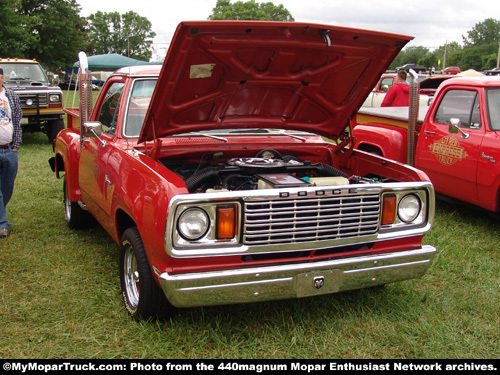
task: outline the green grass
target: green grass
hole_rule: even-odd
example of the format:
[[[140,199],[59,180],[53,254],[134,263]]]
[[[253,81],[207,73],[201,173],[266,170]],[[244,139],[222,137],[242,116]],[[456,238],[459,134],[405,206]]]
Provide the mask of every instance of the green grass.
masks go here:
[[[172,320],[136,322],[128,316],[122,304],[119,285],[118,247],[100,227],[82,231],[73,231],[67,228],[63,216],[62,181],[55,178],[47,162],[53,151],[44,134],[26,134],[20,152],[20,169],[13,198],[7,210],[13,225],[11,236],[0,241],[0,358],[296,358],[498,358],[500,354],[500,229],[500,223],[482,213],[438,202],[435,226],[424,242],[437,246],[439,255],[424,278],[387,285],[383,288],[369,289],[312,298],[285,301],[180,310]]]

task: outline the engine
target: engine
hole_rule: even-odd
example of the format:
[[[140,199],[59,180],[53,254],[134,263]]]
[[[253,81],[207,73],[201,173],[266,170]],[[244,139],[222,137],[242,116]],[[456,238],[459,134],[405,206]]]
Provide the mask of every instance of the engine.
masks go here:
[[[273,152],[280,158],[267,158],[265,153],[259,153],[254,157],[232,158],[218,164],[195,169],[192,173],[187,173],[185,164],[183,173],[176,172],[182,175],[190,193],[200,192],[219,191],[224,190],[229,191],[309,186],[320,185],[346,185],[350,183],[350,176],[339,170],[329,165],[320,163],[311,163],[289,155],[282,157],[279,153]]]

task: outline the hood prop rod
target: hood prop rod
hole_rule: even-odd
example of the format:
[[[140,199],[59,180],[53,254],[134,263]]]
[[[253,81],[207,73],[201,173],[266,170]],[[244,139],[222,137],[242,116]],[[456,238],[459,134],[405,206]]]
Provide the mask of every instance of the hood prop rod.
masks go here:
[[[326,29],[322,29],[320,30],[319,31],[320,35],[322,35],[324,39],[327,44],[327,47],[331,47],[331,40],[329,35],[330,31],[331,30]]]

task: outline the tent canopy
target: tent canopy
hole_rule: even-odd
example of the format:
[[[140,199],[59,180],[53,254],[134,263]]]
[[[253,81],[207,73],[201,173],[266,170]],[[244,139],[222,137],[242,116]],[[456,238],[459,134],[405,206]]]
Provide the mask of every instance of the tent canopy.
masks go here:
[[[484,74],[473,69],[469,69],[467,70],[457,74],[457,76],[484,76]]]
[[[89,56],[88,59],[89,69],[98,70],[109,70],[113,71],[120,68],[127,66],[149,64],[151,63],[131,58],[114,53],[115,54],[108,54]],[[73,68],[79,68],[80,65],[78,61],[74,63]]]

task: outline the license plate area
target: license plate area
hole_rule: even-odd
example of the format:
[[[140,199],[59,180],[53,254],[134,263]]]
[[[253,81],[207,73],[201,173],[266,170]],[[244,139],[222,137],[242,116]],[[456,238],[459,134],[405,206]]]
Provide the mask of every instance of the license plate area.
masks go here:
[[[339,292],[343,282],[343,272],[338,269],[330,269],[328,270],[312,271],[295,275],[295,285],[297,297],[306,297],[334,293]]]

